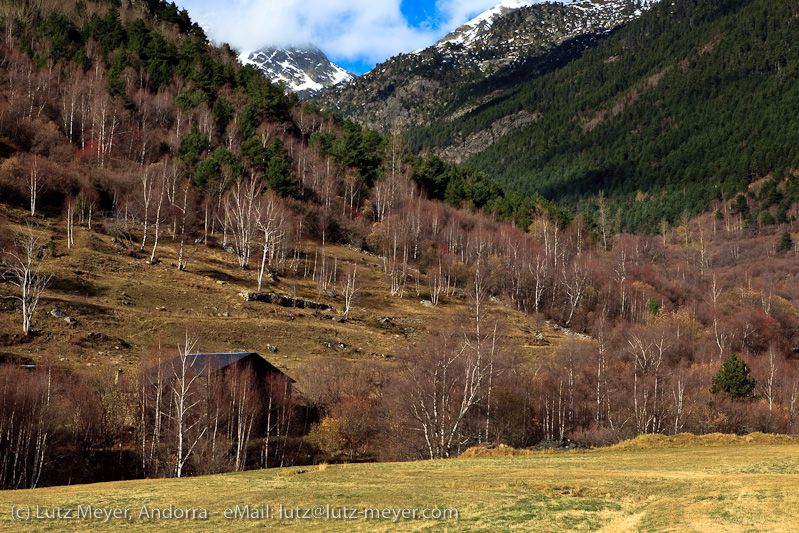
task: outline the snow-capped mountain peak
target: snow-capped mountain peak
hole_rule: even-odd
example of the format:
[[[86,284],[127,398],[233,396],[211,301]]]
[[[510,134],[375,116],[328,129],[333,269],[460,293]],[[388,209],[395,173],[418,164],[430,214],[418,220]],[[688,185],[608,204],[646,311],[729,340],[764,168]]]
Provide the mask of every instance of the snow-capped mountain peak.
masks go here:
[[[438,42],[436,46],[440,47],[444,46],[448,43],[457,44],[465,44],[467,45],[477,39],[481,33],[487,32],[495,19],[502,16],[510,11],[531,5],[531,2],[523,0],[503,0],[503,1],[460,26],[455,30],[447,35]]]
[[[566,17],[562,20],[545,20],[531,21],[527,16],[523,16],[527,24],[558,25],[559,32],[565,30],[569,35],[600,32],[639,16],[660,0],[581,0],[562,5]],[[531,7],[536,3],[528,0],[504,0],[495,6],[462,25],[436,43],[434,47],[440,50],[455,47],[473,48],[485,45],[485,40],[490,38],[495,32],[494,25],[505,21],[510,13]],[[525,13],[538,13],[526,9]],[[506,44],[516,39],[512,37]]]
[[[268,46],[255,51],[246,51],[239,54],[239,59],[242,64],[249,64],[255,66],[268,78],[274,82],[283,82],[287,88],[297,93],[301,98],[309,96],[320,90],[353,79],[353,75],[331,62],[322,51],[311,45],[301,47],[286,47]]]

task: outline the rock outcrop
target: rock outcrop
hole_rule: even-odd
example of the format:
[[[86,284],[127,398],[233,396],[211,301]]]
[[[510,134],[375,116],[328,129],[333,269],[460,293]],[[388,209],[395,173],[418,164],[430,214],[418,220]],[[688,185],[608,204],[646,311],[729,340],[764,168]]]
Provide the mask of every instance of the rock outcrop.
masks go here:
[[[323,310],[330,310],[334,309],[330,305],[299,298],[295,298],[268,292],[243,292],[239,295],[246,301],[253,301],[270,303],[284,307],[288,307],[304,309]]]

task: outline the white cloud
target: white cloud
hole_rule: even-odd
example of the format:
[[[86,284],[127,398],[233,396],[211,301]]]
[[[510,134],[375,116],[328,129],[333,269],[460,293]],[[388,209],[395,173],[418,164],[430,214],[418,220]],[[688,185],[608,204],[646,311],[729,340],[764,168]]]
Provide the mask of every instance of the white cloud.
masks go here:
[[[346,1],[316,0],[236,0],[224,3],[205,0],[180,0],[180,5],[188,10],[192,18],[206,28],[210,38],[242,50],[252,50],[268,44],[283,45],[313,43],[331,56],[374,61],[381,61],[393,55],[432,44],[438,36],[435,30],[412,28],[400,10],[400,0],[350,0]]]
[[[419,27],[412,26],[400,9],[401,0],[177,0],[178,4],[188,10],[192,19],[204,27],[210,38],[220,43],[225,41],[238,50],[253,50],[266,45],[300,45],[312,43],[320,48],[334,60],[373,63],[380,62],[400,53],[405,53],[431,45],[447,33],[476,15],[499,3],[528,4],[538,0],[437,0],[430,2],[430,9],[434,10]]]
[[[467,21],[475,15],[487,10],[501,1],[499,0],[494,1],[476,0],[438,0],[436,3],[438,11],[442,20],[441,26],[450,29],[454,29],[459,25]]]

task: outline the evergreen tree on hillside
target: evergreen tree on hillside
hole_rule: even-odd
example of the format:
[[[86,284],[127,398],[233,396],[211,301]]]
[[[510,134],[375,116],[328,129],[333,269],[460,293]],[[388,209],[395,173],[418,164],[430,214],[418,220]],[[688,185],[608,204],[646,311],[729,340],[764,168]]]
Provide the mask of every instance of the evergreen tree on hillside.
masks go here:
[[[191,131],[182,137],[179,149],[179,153],[183,162],[190,166],[196,165],[203,153],[212,146],[206,136],[197,128],[196,124],[192,124]]]
[[[786,230],[782,235],[778,247],[778,253],[784,253],[790,250],[793,245],[790,233]]]
[[[721,394],[725,395],[734,400],[754,398],[754,393],[756,382],[750,375],[750,369],[747,363],[741,359],[737,354],[733,353],[725,359],[717,374],[712,381],[712,385],[710,392],[717,395]]]

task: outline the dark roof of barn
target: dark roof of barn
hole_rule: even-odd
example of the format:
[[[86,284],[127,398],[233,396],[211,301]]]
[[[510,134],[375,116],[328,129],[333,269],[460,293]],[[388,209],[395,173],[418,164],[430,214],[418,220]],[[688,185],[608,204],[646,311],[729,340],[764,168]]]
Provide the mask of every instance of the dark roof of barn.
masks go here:
[[[200,375],[210,374],[223,369],[235,363],[253,356],[260,357],[256,352],[239,352],[237,353],[206,353],[190,354],[186,357],[191,358],[190,367]]]
[[[188,354],[187,357],[191,370],[199,375],[203,376],[212,374],[222,370],[238,362],[249,359],[256,367],[262,367],[256,370],[264,370],[271,373],[279,373],[285,375],[284,373],[256,352],[237,352],[233,353],[206,353]],[[162,364],[167,368],[174,368],[174,366],[180,364],[180,357],[176,357]],[[292,382],[295,381],[289,377],[288,379]]]

